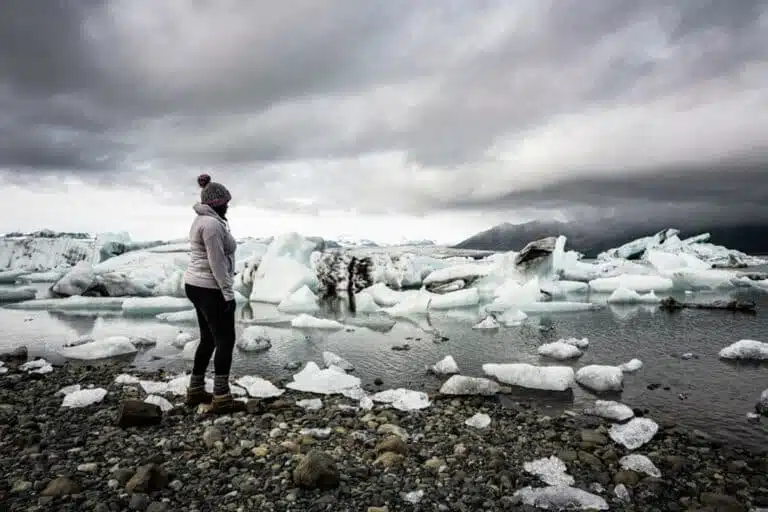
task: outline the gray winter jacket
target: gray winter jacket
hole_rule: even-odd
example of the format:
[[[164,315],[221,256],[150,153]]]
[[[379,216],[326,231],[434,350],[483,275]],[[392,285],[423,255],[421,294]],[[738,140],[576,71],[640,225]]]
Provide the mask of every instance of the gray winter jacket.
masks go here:
[[[216,289],[220,289],[226,300],[234,300],[233,282],[235,262],[236,241],[230,233],[228,225],[210,206],[202,204],[195,204],[194,211],[198,214],[191,226],[189,237],[191,246],[190,261],[184,277],[185,283],[193,286]]]

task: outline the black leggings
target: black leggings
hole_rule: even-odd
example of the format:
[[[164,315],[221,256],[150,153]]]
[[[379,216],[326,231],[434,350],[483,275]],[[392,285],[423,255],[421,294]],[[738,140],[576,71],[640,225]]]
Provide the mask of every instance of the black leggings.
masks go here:
[[[235,310],[234,303],[228,303],[219,289],[204,288],[185,284],[185,293],[195,307],[200,331],[200,342],[195,354],[192,375],[204,375],[215,350],[214,365],[215,375],[229,375],[232,362],[232,356],[235,343]]]

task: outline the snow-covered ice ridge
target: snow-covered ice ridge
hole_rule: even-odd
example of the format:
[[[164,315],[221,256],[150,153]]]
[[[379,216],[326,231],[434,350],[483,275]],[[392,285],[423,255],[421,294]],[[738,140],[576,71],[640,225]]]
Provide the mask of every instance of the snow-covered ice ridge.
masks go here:
[[[489,316],[486,325],[518,325],[530,314],[592,310],[606,303],[657,304],[665,292],[689,290],[726,290],[747,287],[768,291],[768,279],[732,268],[715,267],[757,265],[768,261],[708,243],[706,234],[681,241],[676,230],[670,229],[601,254],[597,261],[584,261],[580,253],[567,249],[564,235],[535,241],[518,251],[491,253],[466,252],[437,246],[328,248],[324,239],[289,233],[270,239],[243,239],[238,242],[235,283],[238,300],[276,304],[281,313],[293,315],[313,314],[323,299],[339,297],[360,313],[383,312],[394,318],[458,308],[478,308]],[[125,234],[87,238],[63,237],[4,238],[9,269],[34,268],[38,273],[20,270],[0,272],[0,282],[51,280],[53,291],[62,296],[155,297],[153,302],[127,301],[123,310],[136,314],[184,312],[183,275],[189,260],[188,242],[137,245]],[[86,254],[75,264],[65,257],[69,247],[82,247]],[[108,251],[128,251],[112,257],[104,257]],[[160,297],[169,297],[166,308]],[[601,293],[611,297],[594,300]]]

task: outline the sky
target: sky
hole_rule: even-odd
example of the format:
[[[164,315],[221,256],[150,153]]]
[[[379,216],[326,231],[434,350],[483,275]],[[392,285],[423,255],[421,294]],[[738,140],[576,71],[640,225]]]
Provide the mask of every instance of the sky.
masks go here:
[[[67,0],[4,0],[0,28],[0,168],[4,197],[0,204],[0,232],[48,228],[65,231],[129,231],[135,240],[186,237],[199,191],[195,177],[203,171],[232,190],[231,228],[236,236],[267,236],[289,231],[328,237],[346,236],[387,242],[423,238],[454,243],[500,222],[622,219],[664,224],[682,218],[736,222],[768,216],[768,0],[514,0],[368,0],[196,0]]]

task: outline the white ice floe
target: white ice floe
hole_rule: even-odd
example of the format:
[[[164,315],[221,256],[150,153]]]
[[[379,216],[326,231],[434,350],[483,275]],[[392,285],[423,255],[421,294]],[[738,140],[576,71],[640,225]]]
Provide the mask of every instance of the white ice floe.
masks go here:
[[[290,330],[266,326],[261,326],[255,325],[246,327],[238,339],[236,344],[239,349],[250,352],[257,352],[267,350],[273,346],[273,342],[281,345],[285,345],[291,342],[295,338]]]
[[[657,296],[653,290],[646,294],[642,295],[633,290],[628,288],[621,287],[617,289],[608,297],[607,302],[611,304],[656,304],[662,300]]]
[[[535,460],[531,462],[524,462],[523,469],[527,472],[536,476],[544,483],[551,486],[572,486],[575,482],[574,478],[567,474],[567,468],[564,462],[556,456],[549,457]]]
[[[286,391],[277,387],[274,384],[267,380],[256,376],[243,376],[236,380],[235,383],[247,391],[248,395],[254,398],[267,398],[281,396]]]
[[[336,367],[332,367],[321,370],[315,362],[308,362],[302,370],[293,376],[293,381],[285,386],[290,389],[311,393],[331,395],[332,394],[341,394],[350,398],[358,400],[367,394],[361,388],[361,381],[358,377],[351,375]]]
[[[521,489],[514,493],[514,497],[520,499],[521,503],[526,505],[548,510],[609,510],[609,506],[605,500],[599,496],[577,488],[566,486],[551,486],[539,488],[533,488],[529,486]]]
[[[623,457],[619,460],[619,464],[623,469],[645,474],[646,474],[652,477],[659,478],[662,476],[661,472],[647,456],[639,454],[630,454]]]
[[[483,429],[488,427],[491,423],[491,419],[489,415],[484,413],[477,413],[464,421],[465,425],[475,428],[479,429]]]
[[[572,368],[561,366],[536,366],[525,363],[511,363],[509,364],[484,364],[482,367],[484,374],[494,377],[505,384],[519,386],[524,388],[557,391],[564,391],[570,389],[574,382],[574,372]]]
[[[537,352],[539,355],[559,360],[566,360],[580,357],[583,353],[579,348],[574,345],[559,341],[556,342],[545,344],[538,347]]]
[[[329,351],[324,351],[322,354],[324,364],[326,368],[333,366],[340,368],[345,371],[350,371],[354,370],[354,366],[345,359],[334,353]]]
[[[62,407],[69,408],[80,408],[101,402],[105,397],[107,393],[107,390],[100,388],[93,388],[89,389],[83,389],[67,394],[62,401]]]
[[[151,394],[145,398],[145,402],[150,404],[157,405],[163,412],[167,412],[173,409],[173,405],[166,399],[160,396],[156,395],[151,395]]]
[[[451,355],[448,355],[431,367],[431,371],[436,374],[441,375],[446,375],[459,373],[459,369],[457,363]]]
[[[602,293],[611,293],[621,288],[630,289],[637,293],[660,292],[668,292],[674,288],[674,283],[672,279],[666,277],[655,275],[640,275],[622,274],[617,276],[600,278],[594,279],[589,282],[589,287],[593,292]]]
[[[313,313],[319,310],[318,299],[314,292],[305,284],[280,302],[277,307],[278,311],[285,313]]]
[[[498,329],[500,326],[499,321],[498,323],[492,315],[488,315],[480,322],[474,325],[473,329],[483,330]]]
[[[129,297],[124,300],[122,306],[122,310],[125,315],[136,316],[154,316],[161,313],[170,313],[188,310],[192,307],[192,303],[186,298],[174,297]]]
[[[318,410],[323,407],[323,403],[321,399],[316,398],[314,399],[305,399],[296,401],[296,405],[310,411]]]
[[[444,283],[459,280],[467,280],[488,275],[493,267],[486,263],[466,263],[464,264],[454,265],[431,272],[423,281],[424,286],[439,283]]]
[[[633,450],[639,448],[650,441],[656,434],[659,428],[658,424],[650,418],[640,417],[642,418],[635,418],[624,424],[616,424],[612,426],[609,432],[610,438],[615,442],[622,445],[628,449]]]
[[[191,309],[168,313],[159,313],[156,317],[158,320],[169,323],[178,324],[192,324],[198,322],[196,310]]]
[[[588,311],[596,310],[602,307],[598,304],[584,302],[564,301],[550,301],[546,302],[538,302],[520,305],[518,310],[525,314],[530,315],[549,313],[564,313]]]
[[[634,412],[629,406],[615,401],[609,401],[597,400],[593,407],[586,409],[585,413],[591,415],[602,417],[602,418],[614,421],[622,422],[634,417]]]
[[[431,405],[428,395],[424,392],[410,390],[402,388],[386,390],[369,396],[375,402],[385,403],[396,409],[403,411],[409,411],[423,409]]]
[[[560,342],[575,346],[581,349],[586,349],[589,345],[589,341],[587,337],[581,338],[570,337],[558,340]]]
[[[80,360],[97,360],[133,354],[139,351],[127,336],[113,336],[72,347],[61,348],[60,352],[65,358]]]
[[[403,317],[407,317],[415,315],[424,315],[429,311],[431,302],[433,298],[433,294],[431,294],[425,290],[420,290],[410,293],[405,293],[403,299],[393,306],[381,310],[393,318]]]
[[[601,392],[612,391],[620,391],[623,387],[623,374],[622,369],[616,366],[596,365],[589,365],[579,369],[576,373],[575,380],[581,385],[593,391]]]
[[[26,301],[34,299],[37,293],[37,290],[33,288],[12,288],[8,289],[0,289],[0,303],[5,303],[17,301]]]
[[[643,362],[639,359],[636,358],[620,365],[619,366],[622,372],[627,373],[633,373],[637,371],[643,367]]]
[[[758,360],[768,360],[768,343],[748,339],[744,339],[722,349],[719,353],[719,357],[725,359]]]
[[[441,387],[439,392],[444,395],[455,395],[459,396],[474,395],[481,395],[488,396],[493,395],[499,392],[501,388],[499,384],[492,380],[484,378],[463,376],[461,375],[454,375],[447,380]]]
[[[20,370],[25,371],[31,374],[47,374],[53,372],[53,368],[51,364],[45,359],[41,358],[24,363],[20,366]]]
[[[441,310],[463,308],[475,306],[479,303],[480,297],[477,288],[472,287],[466,289],[454,291],[443,294],[432,294],[429,306],[429,310]]]
[[[301,314],[291,320],[291,326],[295,328],[328,330],[339,330],[344,328],[344,325],[334,320],[318,318],[307,314]]]

